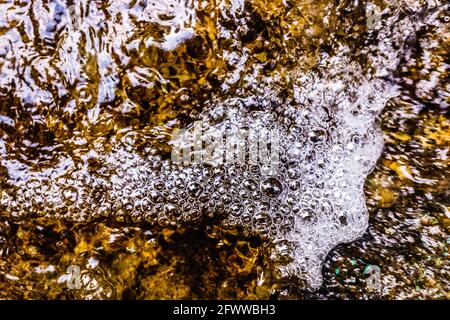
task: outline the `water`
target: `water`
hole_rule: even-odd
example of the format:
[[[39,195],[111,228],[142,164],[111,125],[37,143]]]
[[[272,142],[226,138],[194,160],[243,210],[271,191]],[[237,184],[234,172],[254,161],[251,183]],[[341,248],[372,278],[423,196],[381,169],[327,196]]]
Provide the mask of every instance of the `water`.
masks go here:
[[[134,298],[331,298],[335,297],[448,298],[449,281],[448,248],[449,237],[448,168],[448,5],[441,2],[350,3],[314,2],[177,2],[77,1],[73,3],[29,1],[2,3],[1,110],[2,219],[0,226],[1,271],[5,297]],[[275,160],[278,170],[245,164],[208,165],[195,163],[187,166],[174,164],[170,157],[173,146],[186,147],[186,141],[173,141],[175,130],[186,128],[193,134],[197,122],[224,135],[230,128],[268,130],[279,134],[280,158]],[[72,267],[78,265],[80,288],[68,288]],[[368,286],[372,265],[381,271],[376,289]]]

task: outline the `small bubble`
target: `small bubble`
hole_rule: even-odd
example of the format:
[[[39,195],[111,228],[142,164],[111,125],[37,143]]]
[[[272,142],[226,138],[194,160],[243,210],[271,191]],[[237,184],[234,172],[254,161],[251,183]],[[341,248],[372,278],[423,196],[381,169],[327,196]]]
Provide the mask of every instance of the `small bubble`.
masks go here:
[[[187,188],[188,193],[191,197],[196,198],[198,198],[203,192],[203,187],[198,183],[190,183]]]
[[[73,187],[66,187],[62,192],[62,199],[65,204],[70,206],[76,202],[78,198],[78,190]]]

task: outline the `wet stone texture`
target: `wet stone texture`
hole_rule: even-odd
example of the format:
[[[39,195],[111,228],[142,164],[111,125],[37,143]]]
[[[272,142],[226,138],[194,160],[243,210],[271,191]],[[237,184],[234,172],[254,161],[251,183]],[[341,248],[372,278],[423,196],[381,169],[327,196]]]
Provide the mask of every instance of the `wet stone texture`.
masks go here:
[[[255,1],[114,1],[111,5],[96,1],[33,1],[0,3],[0,120],[0,298],[118,299],[250,299],[417,298],[449,299],[450,280],[448,250],[450,242],[449,146],[449,27],[448,2],[438,1]],[[183,165],[171,161],[172,149],[186,147],[192,142],[173,138],[178,129],[187,129],[187,135],[193,135],[199,122],[205,134],[230,132],[276,132],[281,153],[269,164],[248,165],[207,163]],[[373,270],[379,270],[374,286]]]

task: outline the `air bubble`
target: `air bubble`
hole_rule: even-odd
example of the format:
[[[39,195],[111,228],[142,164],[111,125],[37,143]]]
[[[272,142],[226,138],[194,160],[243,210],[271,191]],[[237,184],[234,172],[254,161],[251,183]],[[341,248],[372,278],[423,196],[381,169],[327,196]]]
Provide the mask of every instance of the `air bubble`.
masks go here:
[[[279,197],[282,193],[283,192],[283,188],[282,184],[278,179],[274,178],[269,178],[261,183],[261,191],[267,196],[271,198],[275,198]]]
[[[198,183],[190,183],[187,188],[188,194],[192,197],[197,198],[201,195],[203,191],[203,187]]]
[[[65,204],[69,206],[73,204],[77,201],[78,197],[78,190],[73,187],[66,187],[66,188],[62,190],[61,197],[62,195],[62,200]]]

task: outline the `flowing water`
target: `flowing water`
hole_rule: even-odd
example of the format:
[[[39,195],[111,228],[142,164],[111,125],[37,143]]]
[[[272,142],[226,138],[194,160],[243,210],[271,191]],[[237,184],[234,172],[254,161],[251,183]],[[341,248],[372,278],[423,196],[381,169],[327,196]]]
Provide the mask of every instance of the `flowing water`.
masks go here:
[[[278,298],[282,299],[379,298],[450,298],[450,267],[448,260],[450,218],[449,169],[450,123],[448,111],[450,100],[449,68],[450,18],[448,2],[437,0],[354,1],[176,0],[134,1],[48,1],[4,1],[0,1],[0,278],[1,298],[126,299]],[[251,163],[221,159],[221,143],[213,143],[207,158],[204,151],[194,152],[190,163],[178,163],[173,156],[175,149],[186,150],[197,144],[198,131],[212,142],[231,137],[233,147],[261,158]],[[253,150],[256,141],[268,140],[270,151]]]

